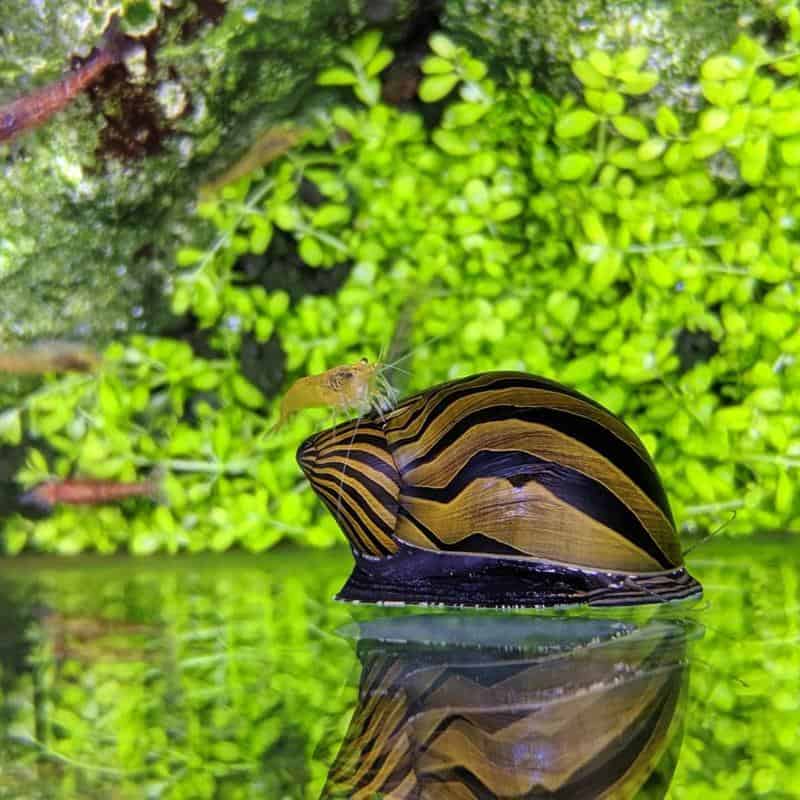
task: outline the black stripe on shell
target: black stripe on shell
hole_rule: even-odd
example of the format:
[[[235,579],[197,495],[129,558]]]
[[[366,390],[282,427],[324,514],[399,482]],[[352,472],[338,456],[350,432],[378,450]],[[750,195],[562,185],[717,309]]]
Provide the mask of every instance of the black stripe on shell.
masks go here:
[[[362,474],[348,470],[347,479],[340,484],[335,473],[331,475],[321,475],[310,469],[305,472],[314,488],[325,501],[329,509],[336,519],[343,524],[344,511],[348,511],[349,521],[348,527],[352,533],[353,528],[358,528],[361,537],[374,544],[377,553],[387,554],[393,552],[386,545],[375,539],[366,525],[359,521],[362,515],[388,538],[392,539],[395,530],[389,527],[385,521],[378,516],[364,491],[368,487],[374,488],[396,506],[396,502],[386,494],[385,490]],[[359,487],[352,486],[348,481],[354,478],[360,483]],[[351,535],[351,543],[356,546],[355,540]],[[385,506],[391,510],[392,505]]]
[[[439,385],[409,398],[403,402],[402,406],[418,401],[429,394],[426,402],[403,422],[402,428],[410,427],[424,412],[430,421],[444,412],[449,404],[462,398],[487,391],[492,391],[513,388],[539,389],[556,392],[581,401],[607,414],[612,414],[596,401],[568,387],[546,378],[519,373],[498,372],[474,375]],[[440,393],[443,395],[430,410],[426,412],[427,405]],[[412,436],[405,440],[399,440],[396,444],[400,446],[413,442],[416,436]],[[390,421],[386,430],[395,430]]]
[[[494,539],[479,532],[472,533],[455,543],[449,543],[442,540],[427,526],[409,512],[404,506],[400,505],[397,512],[398,516],[405,518],[422,532],[425,537],[441,551],[478,553],[489,555],[504,555],[520,558],[530,558],[529,554],[519,550],[505,543]]]
[[[511,420],[541,424],[590,447],[617,467],[661,510],[674,528],[674,522],[669,504],[660,481],[651,464],[640,456],[635,450],[604,426],[586,417],[562,410],[542,407],[522,407],[510,405],[498,405],[475,411],[461,418],[439,438],[432,448],[403,466],[402,475],[431,461],[453,444],[470,428],[488,422]],[[392,442],[393,451],[399,446],[399,442]]]
[[[515,487],[535,481],[561,500],[623,536],[649,555],[663,568],[668,569],[674,566],[657,545],[635,514],[612,492],[602,483],[575,469],[543,459],[524,451],[483,451],[474,454],[445,487],[437,488],[423,486],[403,485],[401,496],[413,497],[444,504],[451,502],[474,481],[481,478],[505,478]],[[531,515],[531,536],[535,538],[536,519]],[[418,520],[411,516],[412,521],[419,526]],[[458,550],[466,549],[459,544]]]

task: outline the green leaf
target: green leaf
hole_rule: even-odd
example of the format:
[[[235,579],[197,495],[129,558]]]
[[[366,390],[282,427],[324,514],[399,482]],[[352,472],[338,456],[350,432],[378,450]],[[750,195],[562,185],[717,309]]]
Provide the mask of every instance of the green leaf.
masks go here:
[[[635,148],[624,148],[619,150],[615,150],[608,155],[609,162],[620,169],[635,170],[639,163],[639,157]]]
[[[762,181],[766,169],[770,139],[765,133],[757,138],[746,141],[739,152],[739,162],[742,178],[748,183],[756,185]]]
[[[613,63],[611,57],[605,52],[598,50],[592,50],[588,56],[588,62],[598,73],[605,77],[610,77],[613,73]]]
[[[740,76],[746,68],[746,65],[739,59],[735,57],[726,55],[711,57],[701,66],[701,75],[703,79],[717,81],[723,81],[736,78]]]
[[[747,397],[747,403],[757,409],[770,412],[776,412],[782,409],[784,402],[784,395],[780,388],[774,387],[765,387],[756,390]]]
[[[574,359],[566,364],[566,366],[559,374],[559,381],[572,386],[579,386],[592,380],[600,371],[600,361],[596,355],[593,354]]]
[[[452,60],[457,55],[458,51],[457,47],[450,38],[440,33],[434,33],[429,40],[429,46],[433,52],[445,59]]]
[[[121,408],[120,400],[114,388],[108,380],[101,380],[98,389],[98,406],[102,414],[107,417],[112,419],[119,415]]]
[[[214,454],[218,460],[223,461],[229,457],[232,440],[230,428],[225,424],[225,420],[221,420],[214,429],[211,438]]]
[[[474,58],[466,58],[463,64],[464,77],[470,81],[480,81],[485,77],[488,71],[486,64]]]
[[[788,77],[797,75],[800,71],[800,63],[796,60],[787,60],[783,61],[779,61],[772,65],[773,69],[782,75]]]
[[[784,163],[790,166],[796,166],[800,165],[800,138],[793,138],[781,142],[780,147],[781,156]]]
[[[270,339],[274,331],[274,324],[271,318],[265,317],[259,317],[256,321],[254,330],[256,339],[260,342],[264,342]]]
[[[280,204],[272,209],[272,217],[275,224],[280,228],[287,231],[295,229],[300,221],[300,215],[296,207],[286,204]]]
[[[451,130],[440,129],[435,131],[432,135],[433,140],[437,146],[447,154],[456,156],[469,155],[474,149],[470,141],[465,139],[461,134]]]
[[[254,225],[250,238],[250,248],[252,253],[257,254],[263,254],[267,249],[271,241],[273,230],[272,225],[265,220],[259,218],[259,222]]]
[[[575,181],[580,179],[594,170],[595,164],[594,157],[586,153],[573,153],[560,158],[557,164],[557,174],[560,179],[567,181]]]
[[[324,251],[316,238],[311,235],[307,235],[301,241],[299,245],[298,251],[301,258],[308,265],[313,267],[320,266],[324,260]]]
[[[688,461],[684,468],[685,473],[689,488],[699,496],[704,502],[713,502],[715,499],[712,476],[705,466],[699,462],[695,461]]]
[[[176,284],[171,301],[171,309],[174,314],[181,317],[189,309],[191,300],[191,291],[184,281]]]
[[[32,478],[36,482],[48,477],[51,473],[49,465],[44,455],[37,449],[32,448],[28,452],[25,468]]]
[[[424,102],[430,103],[439,101],[447,95],[456,85],[459,81],[459,76],[453,72],[449,74],[444,74],[427,76],[421,81],[418,92],[420,99]]]
[[[674,271],[669,263],[655,256],[650,256],[646,262],[646,268],[649,275],[654,284],[662,288],[668,288],[673,286],[676,281],[676,276]]]
[[[637,141],[642,141],[648,138],[648,133],[647,129],[643,123],[634,117],[625,115],[613,117],[612,122],[617,131],[624,137]]]
[[[194,265],[203,259],[206,255],[205,251],[193,248],[180,248],[176,255],[176,261],[178,266],[183,267]]]
[[[343,67],[334,67],[322,71],[317,77],[316,82],[318,85],[339,86],[352,85],[357,83],[357,77],[350,69]]]
[[[767,103],[775,90],[775,81],[770,78],[760,77],[754,79],[750,87],[749,94],[750,101],[755,105],[761,105]]]
[[[240,374],[233,374],[232,387],[235,398],[243,405],[252,409],[261,409],[264,405],[264,398],[261,391]]]
[[[726,110],[714,108],[704,112],[700,118],[700,129],[706,133],[713,133],[724,127],[730,119],[730,115]]]
[[[691,146],[693,156],[698,159],[705,159],[722,149],[722,144],[717,136],[707,135],[700,134],[693,136]]]
[[[658,158],[665,152],[667,142],[663,139],[658,137],[651,137],[640,144],[637,150],[637,156],[642,161],[651,161]]]
[[[600,216],[595,210],[589,210],[582,213],[580,219],[582,227],[587,238],[590,243],[606,246],[609,244],[609,238]]]
[[[450,73],[454,71],[454,66],[452,62],[439,56],[430,56],[423,60],[421,66],[422,72],[428,75],[437,75]]]
[[[491,214],[492,219],[496,222],[503,222],[518,216],[523,210],[522,204],[516,200],[506,200],[501,202],[492,209]]]
[[[19,409],[10,409],[0,413],[0,441],[7,444],[14,445],[20,444],[22,437],[22,426],[21,415]]]
[[[623,267],[623,261],[622,254],[617,251],[607,251],[592,267],[589,283],[589,288],[594,292],[599,292],[604,290],[611,286],[617,279]]]
[[[687,170],[692,163],[693,157],[691,148],[687,145],[681,142],[675,142],[667,149],[663,160],[666,167],[675,173],[679,173]]]
[[[735,406],[730,406],[718,409],[714,414],[714,423],[723,429],[735,432],[740,432],[748,430],[752,424],[752,410],[746,406],[739,405]]]
[[[392,61],[394,57],[393,51],[389,49],[382,49],[370,60],[365,69],[366,75],[369,77],[375,77],[387,67]]]
[[[603,112],[608,115],[617,115],[622,113],[625,109],[625,101],[623,97],[620,93],[612,91],[603,92],[602,108]]]
[[[192,386],[201,391],[208,391],[214,388],[220,384],[221,376],[219,370],[209,368],[195,374],[192,378]]]
[[[378,30],[371,30],[360,35],[352,44],[352,51],[356,54],[363,64],[369,63],[373,57],[377,54],[382,40],[382,33]]]
[[[785,137],[794,136],[800,133],[800,109],[792,109],[794,110],[779,111],[772,114],[769,120],[769,127],[773,134],[780,137]]]
[[[740,80],[720,81],[711,81],[707,80],[701,81],[701,87],[704,95],[709,102],[720,107],[733,107],[744,99],[747,95],[749,91],[749,81],[745,79]]]
[[[656,128],[660,135],[664,137],[673,137],[680,135],[680,123],[674,112],[668,106],[660,106],[656,114]]]
[[[615,58],[616,67],[619,71],[617,74],[618,77],[627,70],[638,70],[643,66],[647,59],[649,54],[649,49],[645,46],[635,46],[624,51]]]
[[[351,212],[348,206],[337,204],[326,204],[317,209],[312,216],[311,223],[314,227],[323,228],[345,223],[349,221]]]
[[[571,67],[573,72],[578,79],[586,88],[602,90],[606,88],[607,84],[606,78],[592,66],[588,60],[577,60],[572,63]]]
[[[466,127],[472,125],[484,116],[491,109],[491,105],[487,104],[457,102],[450,104],[446,109],[442,121],[442,127],[449,128]]]
[[[274,318],[278,318],[285,314],[289,308],[291,301],[288,292],[281,290],[276,290],[269,295],[268,308],[270,315]]]
[[[784,469],[779,475],[777,485],[775,497],[775,507],[777,511],[783,514],[788,514],[792,510],[795,492],[794,483],[788,471]]]
[[[559,119],[556,126],[556,135],[562,138],[572,138],[584,135],[590,131],[597,123],[599,119],[597,114],[587,109],[578,109],[573,111],[568,112]]]
[[[624,72],[617,75],[622,83],[621,91],[630,95],[641,95],[650,92],[658,83],[658,74],[651,72]]]
[[[548,296],[545,307],[551,317],[562,325],[564,329],[570,329],[574,324],[580,312],[580,299],[562,290],[557,290]]]
[[[359,82],[354,88],[354,92],[357,98],[370,107],[375,106],[378,102],[380,98],[380,82],[376,77]]]

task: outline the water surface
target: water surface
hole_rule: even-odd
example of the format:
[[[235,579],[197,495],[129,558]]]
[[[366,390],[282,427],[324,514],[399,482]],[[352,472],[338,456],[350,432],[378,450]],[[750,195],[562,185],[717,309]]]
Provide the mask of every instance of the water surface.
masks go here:
[[[268,798],[521,797],[536,789],[561,797],[623,796],[687,798],[800,797],[800,742],[798,546],[788,537],[709,544],[691,554],[689,567],[706,588],[705,600],[693,606],[585,614],[450,614],[349,606],[331,600],[352,566],[348,552],[283,551],[269,555],[137,560],[124,559],[16,560],[0,564],[2,739],[0,798]]]

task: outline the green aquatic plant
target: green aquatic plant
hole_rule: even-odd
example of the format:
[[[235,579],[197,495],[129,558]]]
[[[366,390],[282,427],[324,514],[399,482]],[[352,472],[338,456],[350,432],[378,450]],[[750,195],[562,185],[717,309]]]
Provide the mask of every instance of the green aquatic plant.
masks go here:
[[[278,340],[285,353],[286,381],[378,353],[389,341],[403,309],[413,308],[409,386],[415,389],[484,369],[525,369],[569,383],[625,417],[652,451],[680,522],[686,528],[708,528],[730,518],[730,534],[766,528],[800,529],[800,499],[793,487],[800,462],[800,298],[794,283],[800,264],[800,63],[797,16],[784,10],[786,41],[768,45],[743,34],[729,51],[707,59],[698,77],[705,105],[692,115],[658,102],[658,77],[641,46],[614,54],[592,51],[572,65],[582,92],[555,99],[539,93],[525,70],[491,75],[480,61],[440,34],[433,35],[419,90],[421,101],[444,103],[440,121],[428,128],[422,114],[379,102],[372,83],[389,58],[374,33],[351,46],[321,82],[354,87],[362,103],[330,106],[300,147],[199,204],[198,213],[215,232],[211,245],[180,248],[171,297],[174,312],[194,318],[219,356],[205,360],[177,341],[136,338],[110,348],[107,370],[96,379],[51,381],[1,417],[0,435],[12,442],[24,433],[48,442],[48,455],[32,453],[20,479],[29,485],[50,472],[126,477],[160,466],[166,471],[167,505],[60,510],[49,520],[34,522],[15,517],[7,523],[6,546],[12,553],[26,547],[64,552],[129,547],[135,552],[268,547],[284,537],[320,547],[338,541],[334,524],[311,497],[293,461],[300,439],[330,420],[324,411],[299,414],[275,437],[265,433],[277,417],[278,397],[266,397],[243,376],[239,358],[246,340]],[[286,290],[247,277],[239,267],[243,256],[270,262],[276,237],[292,243],[306,266],[321,270],[348,263],[348,278],[335,294],[292,298]]]
[[[356,39],[350,47],[341,48],[337,55],[341,65],[324,70],[317,77],[317,84],[325,86],[352,86],[356,97],[367,106],[374,106],[380,99],[380,83],[378,76],[392,61],[394,54],[392,50],[381,46],[382,37],[380,31],[369,31]]]

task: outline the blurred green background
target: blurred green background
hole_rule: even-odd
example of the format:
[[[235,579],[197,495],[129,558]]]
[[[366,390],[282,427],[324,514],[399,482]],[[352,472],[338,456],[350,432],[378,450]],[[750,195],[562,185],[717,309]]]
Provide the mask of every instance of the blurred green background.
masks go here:
[[[684,532],[725,526],[726,534],[798,529],[800,502],[794,478],[800,460],[798,188],[800,184],[800,10],[793,1],[766,6],[736,3],[715,15],[714,34],[686,20],[712,13],[704,3],[676,3],[650,10],[627,2],[570,17],[551,4],[452,3],[430,7],[398,4],[337,18],[325,3],[286,4],[270,16],[234,2],[197,21],[184,6],[176,18],[152,2],[109,6],[69,46],[86,49],[114,9],[145,50],[142,84],[164,94],[164,64],[170,64],[190,107],[231,101],[227,122],[180,114],[153,154],[98,151],[96,141],[113,124],[112,98],[91,109],[84,98],[40,130],[3,147],[7,232],[0,248],[8,287],[25,275],[40,288],[64,286],[64,275],[44,274],[45,251],[30,246],[30,225],[41,226],[43,198],[70,205],[53,211],[74,230],[59,240],[80,243],[84,227],[119,245],[133,221],[131,245],[159,264],[155,299],[110,327],[84,307],[84,324],[48,331],[81,336],[104,351],[99,374],[4,381],[1,413],[6,551],[97,552],[262,551],[285,539],[305,546],[329,547],[340,535],[303,482],[293,459],[297,444],[333,418],[327,410],[300,413],[281,432],[270,434],[281,395],[296,378],[387,351],[409,355],[392,377],[406,392],[488,369],[521,369],[555,378],[596,398],[631,424],[652,452]],[[130,480],[163,471],[165,504],[136,501],[100,508],[60,508],[44,521],[17,514],[16,493],[55,474]],[[276,69],[268,37],[291,23],[296,36],[313,23],[326,32],[316,59],[297,61],[288,45],[280,54],[297,72],[276,97],[262,97],[238,67]],[[49,317],[32,304],[22,320],[10,293],[1,338],[9,345],[47,333],[33,320],[68,320],[56,295],[30,297],[48,303]],[[54,177],[53,145],[76,117],[97,129],[91,140],[74,139],[58,156],[62,165],[89,159],[69,180]],[[50,75],[45,67],[24,79],[24,46],[38,35],[34,23],[9,52],[8,80],[19,92]],[[269,162],[212,192],[200,188],[227,172],[255,143]],[[161,186],[167,175],[177,195],[146,224],[153,200],[127,184]],[[110,252],[84,241],[82,264],[103,264],[107,288],[134,297],[111,278]],[[184,57],[215,77],[191,83],[180,76]],[[66,243],[62,253],[79,278],[78,257]],[[130,260],[124,273],[139,280],[147,270]],[[131,62],[114,79],[129,89]]]

